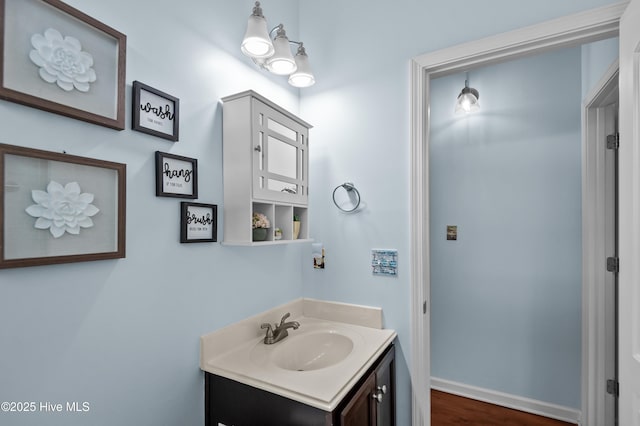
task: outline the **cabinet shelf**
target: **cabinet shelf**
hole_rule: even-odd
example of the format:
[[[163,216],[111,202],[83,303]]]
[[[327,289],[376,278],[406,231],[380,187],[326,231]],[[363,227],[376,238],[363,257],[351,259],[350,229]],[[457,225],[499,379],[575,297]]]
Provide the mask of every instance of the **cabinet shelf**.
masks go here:
[[[225,246],[268,246],[275,245],[292,244],[313,242],[314,239],[309,238],[307,239],[284,240],[262,241],[253,241],[239,242],[223,241],[221,244]]]

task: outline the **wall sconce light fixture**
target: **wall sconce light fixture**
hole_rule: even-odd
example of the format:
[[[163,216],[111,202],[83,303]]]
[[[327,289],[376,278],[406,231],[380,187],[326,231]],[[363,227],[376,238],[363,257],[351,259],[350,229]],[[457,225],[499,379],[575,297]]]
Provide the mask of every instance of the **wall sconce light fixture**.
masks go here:
[[[465,86],[462,90],[457,99],[455,110],[456,114],[477,112],[480,108],[480,105],[478,101],[479,97],[479,93],[476,89],[469,87],[468,76],[465,82]]]
[[[296,87],[309,87],[315,83],[315,78],[311,70],[306,52],[302,42],[289,40],[286,35],[283,23],[268,31],[267,22],[262,12],[259,1],[256,1],[252,13],[249,18],[245,35],[241,45],[241,52],[251,58],[259,67],[278,75],[288,75],[288,83]],[[291,51],[289,44],[296,44],[298,47],[295,58]],[[272,40],[272,35],[275,31],[275,36]]]

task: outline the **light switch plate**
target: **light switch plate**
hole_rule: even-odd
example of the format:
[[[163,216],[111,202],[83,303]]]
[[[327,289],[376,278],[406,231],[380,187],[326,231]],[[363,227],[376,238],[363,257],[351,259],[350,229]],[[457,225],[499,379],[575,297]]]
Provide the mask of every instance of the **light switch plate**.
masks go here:
[[[397,265],[398,257],[397,250],[393,249],[372,249],[372,271],[374,275],[393,276],[397,276]]]
[[[458,230],[457,231],[457,226],[449,225],[447,226],[447,230],[446,239],[449,240],[457,240]]]

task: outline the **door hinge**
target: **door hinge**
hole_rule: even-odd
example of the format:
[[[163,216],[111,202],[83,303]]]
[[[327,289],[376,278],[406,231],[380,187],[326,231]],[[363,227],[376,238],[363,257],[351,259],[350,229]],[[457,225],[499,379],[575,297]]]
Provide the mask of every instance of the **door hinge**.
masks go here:
[[[606,143],[607,149],[617,150],[619,147],[619,133],[615,133],[615,134],[608,135],[606,139]]]
[[[426,314],[427,312],[427,303],[426,299],[423,303],[423,314]]]
[[[609,379],[611,380],[607,380],[606,384],[607,388],[607,393],[612,395],[615,397],[619,397],[619,383],[617,380]]]
[[[619,272],[619,258],[617,257],[608,257],[606,263],[607,271],[617,273]]]

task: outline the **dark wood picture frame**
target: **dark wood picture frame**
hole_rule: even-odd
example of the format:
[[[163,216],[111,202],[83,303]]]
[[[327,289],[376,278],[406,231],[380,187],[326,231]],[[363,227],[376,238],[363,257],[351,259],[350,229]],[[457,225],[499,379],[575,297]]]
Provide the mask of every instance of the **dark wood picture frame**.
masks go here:
[[[138,81],[134,81],[132,87],[132,129],[141,132],[162,138],[177,142],[179,138],[179,99]]]
[[[198,168],[197,159],[181,156],[159,151],[156,151],[155,157],[156,171],[156,196],[194,199],[198,199]]]
[[[189,202],[181,202],[180,243],[210,242],[217,242],[217,205]]]
[[[121,258],[125,258],[126,218],[126,168],[125,164],[11,145],[0,144],[0,269]],[[75,216],[78,220],[91,216],[88,224],[77,226],[77,221],[66,219],[64,225],[55,225],[58,230],[63,229],[59,235],[54,235],[54,226],[38,224],[41,219],[50,223],[55,223],[50,214],[33,214],[32,208],[54,210],[53,203],[45,203],[36,199],[44,196],[51,201],[54,193],[52,184],[66,191],[73,185],[76,189],[73,201],[79,200],[83,203],[71,213],[66,209],[65,214]],[[65,203],[70,199],[65,196]],[[92,211],[86,210],[88,205]]]
[[[125,125],[126,35],[59,0],[0,0],[0,99],[6,100],[118,130],[123,130]],[[44,67],[35,63],[31,56],[36,51],[32,39],[36,34],[45,35],[52,28],[65,38],[71,38],[80,43],[83,54],[88,48],[95,55],[104,51],[114,55],[94,56],[91,65],[97,77],[86,90],[62,89],[56,85],[62,80],[49,75],[54,82],[46,81],[42,76]],[[74,80],[74,89],[76,83],[87,79],[80,77]]]

